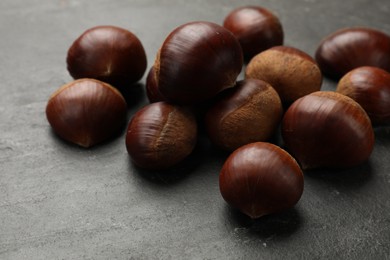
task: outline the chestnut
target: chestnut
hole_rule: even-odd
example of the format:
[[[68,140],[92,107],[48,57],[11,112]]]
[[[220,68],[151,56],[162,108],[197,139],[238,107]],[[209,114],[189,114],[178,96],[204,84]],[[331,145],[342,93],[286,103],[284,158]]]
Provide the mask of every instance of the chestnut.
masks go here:
[[[133,33],[125,29],[113,26],[98,26],[89,29],[79,36],[73,43],[69,49],[67,55],[67,67],[69,72],[74,79],[83,78],[94,78],[108,83],[118,88],[125,88],[130,86],[142,78],[145,72],[147,63],[146,56],[142,43]]]
[[[278,93],[283,103],[287,106],[299,98],[313,92],[320,90],[322,82],[322,75],[320,70],[314,59],[304,52],[296,48],[284,46],[276,46],[262,52],[252,58],[247,67],[245,72],[246,78],[253,78],[263,80],[269,83]]]
[[[240,42],[245,58],[249,60],[251,58],[255,55],[273,46],[283,45],[283,41],[284,35],[282,26],[278,18],[270,11],[262,7],[256,6],[244,6],[235,9],[227,15],[224,21],[223,26],[234,34]]]
[[[64,85],[52,94],[46,106],[46,116],[54,132],[64,139],[70,142],[87,148],[94,145],[107,140],[120,132],[126,121],[126,113],[127,105],[124,98],[118,90],[106,83],[91,79],[80,79]]]
[[[184,107],[164,102],[157,102],[145,106],[136,113],[132,118],[127,128],[126,141],[126,146],[128,153],[135,165],[141,168],[152,170],[159,170],[168,168],[177,164],[183,160],[191,153],[195,146],[197,137],[197,126],[195,118],[191,112]]]
[[[365,110],[370,118],[372,123],[377,125],[390,123],[390,73],[382,69],[375,67],[364,66],[355,69],[349,72],[342,77],[338,84],[336,91],[350,97],[360,104]]]
[[[315,57],[323,73],[328,76],[334,78],[339,78],[351,70],[358,67],[365,66],[372,66],[381,68],[390,72],[390,37],[384,33],[372,28],[355,27],[357,28],[345,28],[337,31],[329,35],[323,39],[316,50]]]
[[[234,85],[243,65],[243,55],[239,42],[231,32],[221,26],[214,23],[200,21],[187,23],[178,27],[169,34],[159,50],[154,64],[155,78],[160,92],[169,101],[180,104],[193,104],[211,98],[221,91]]]
[[[149,101],[151,103],[162,101],[167,101],[165,97],[163,97],[158,88],[157,82],[156,82],[155,78],[155,74],[154,67],[151,67],[147,75],[146,80],[145,88],[146,90],[146,94]]]
[[[298,164],[293,157],[284,150],[277,146],[269,143],[261,142],[255,142],[243,146],[234,151],[228,158],[223,166],[219,176],[219,184],[221,195],[227,203],[253,219],[269,214],[279,212],[293,207],[299,200],[303,192],[304,184],[303,174]]]
[[[258,141],[266,141],[270,139],[275,132],[278,125],[281,120],[283,111],[282,105],[279,97],[276,91],[267,83],[263,81],[255,79],[248,79],[237,82],[235,88],[227,89],[220,98],[208,111],[205,118],[205,123],[210,140],[216,145],[221,148],[228,151],[232,151],[243,145]]]
[[[324,167],[329,168],[349,168],[360,164],[368,159],[373,149],[374,143],[374,134],[370,119],[362,107],[352,99],[337,92],[320,91],[312,93],[297,100],[287,110],[282,121],[282,126],[281,130],[283,139],[287,150],[297,159],[303,169],[312,169]]]

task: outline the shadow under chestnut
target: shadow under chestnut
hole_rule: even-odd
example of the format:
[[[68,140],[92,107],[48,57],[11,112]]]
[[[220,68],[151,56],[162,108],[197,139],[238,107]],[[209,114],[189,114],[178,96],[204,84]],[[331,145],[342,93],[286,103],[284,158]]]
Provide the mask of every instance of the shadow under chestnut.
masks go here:
[[[346,169],[322,169],[310,170],[304,171],[305,177],[311,181],[319,181],[325,184],[329,184],[329,186],[335,188],[340,189],[344,191],[353,191],[365,185],[369,182],[372,177],[372,167],[369,160],[364,163],[358,166],[352,168]]]
[[[140,105],[146,102],[146,99],[145,88],[144,84],[138,82],[126,88],[119,88],[119,90],[123,96],[126,101],[129,110]]]
[[[205,163],[204,152],[204,144],[200,141],[198,141],[192,153],[180,163],[174,166],[167,169],[159,170],[152,170],[144,169],[139,167],[133,163],[130,157],[128,158],[130,171],[148,181],[156,184],[167,185],[173,185],[177,184],[185,179],[194,172],[195,172],[198,166]]]
[[[74,149],[82,151],[85,151],[90,150],[90,151],[102,149],[102,148],[106,147],[122,138],[126,130],[126,122],[124,122],[121,128],[112,136],[103,141],[93,145],[93,146],[86,148],[72,142],[64,139],[57,134],[52,128],[48,126],[48,134],[52,140],[56,141],[55,142],[57,147],[59,147],[63,148],[67,150],[70,149]]]
[[[270,237],[286,238],[290,236],[296,232],[301,228],[302,224],[302,218],[299,210],[295,207],[281,212],[263,216],[256,219],[252,219],[246,215],[228,205],[225,205],[225,214],[229,218],[229,222],[233,229],[234,228],[238,227],[247,229],[249,235],[256,237],[260,239],[266,239]]]

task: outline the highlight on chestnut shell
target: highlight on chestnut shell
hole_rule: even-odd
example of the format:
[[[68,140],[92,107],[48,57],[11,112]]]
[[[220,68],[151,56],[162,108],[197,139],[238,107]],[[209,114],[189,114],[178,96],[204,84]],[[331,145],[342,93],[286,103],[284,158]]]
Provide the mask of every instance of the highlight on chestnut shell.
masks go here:
[[[225,90],[218,99],[206,113],[205,122],[208,135],[211,141],[220,148],[228,151],[232,151],[246,144],[259,141],[268,141],[274,134],[281,120],[283,112],[282,104],[278,94],[271,85],[263,81],[255,79],[248,79],[237,82],[235,87]]]
[[[198,21],[187,23],[178,27],[170,33],[162,45],[158,53],[154,64],[155,78],[160,92],[169,101],[180,104],[194,104],[213,97],[221,91],[234,85],[243,65],[243,56],[240,44],[234,35],[222,26],[209,22]]]
[[[353,99],[361,105],[367,113],[374,125],[389,124],[390,122],[390,73],[382,69],[375,67],[364,66],[352,70],[342,77],[338,84],[336,91]]]
[[[241,147],[234,151],[228,158],[224,164],[220,173],[219,180],[219,185],[221,194],[225,201],[231,206],[239,210],[253,219],[266,215],[279,212],[293,207],[300,200],[304,187],[304,179],[302,171],[293,157],[284,150],[277,146],[269,143],[261,142],[255,142]]]
[[[227,15],[224,21],[223,26],[234,34],[239,41],[246,59],[250,59],[255,55],[265,50],[274,46],[283,45],[284,33],[281,23],[277,16],[267,9],[259,6],[244,6],[235,9]]]
[[[348,168],[356,166],[368,160],[372,152],[374,144],[374,134],[370,119],[362,107],[352,99],[340,93],[327,91],[318,91],[303,97],[294,102],[287,110],[282,121],[282,126],[281,130],[283,139],[287,150],[293,155],[300,164],[303,169],[328,168]]]
[[[380,31],[370,28],[357,27],[353,28],[347,28],[341,29],[325,37],[321,42],[315,53],[315,58],[324,74],[332,78],[340,78],[353,69],[363,66],[372,66],[381,68],[390,72],[390,36]]]
[[[97,26],[87,30],[78,37],[73,43],[69,49],[67,55],[67,67],[69,72],[74,79],[85,78],[94,78],[106,82],[119,89],[130,87],[135,83],[141,79],[145,72],[147,64],[146,54],[142,44],[138,37],[128,30],[114,26]]]
[[[132,118],[127,128],[126,141],[126,147],[128,153],[135,165],[141,168],[152,170],[160,170],[169,168],[183,161],[193,150],[195,146],[197,137],[197,126],[195,117],[189,110],[183,107],[165,102],[157,102],[148,105],[139,110]]]
[[[278,92],[283,104],[288,106],[297,99],[310,93],[320,90],[322,82],[322,74],[317,64],[314,59],[304,52],[296,48],[285,46],[276,46],[262,52],[253,57],[246,68],[245,74],[246,78],[253,78],[263,80],[267,82]]]
[[[52,94],[46,106],[46,116],[52,128],[56,134],[65,140],[83,147],[87,148],[107,140],[117,135],[125,124],[127,105],[125,100],[118,90],[106,83],[91,79],[80,79],[64,85]]]

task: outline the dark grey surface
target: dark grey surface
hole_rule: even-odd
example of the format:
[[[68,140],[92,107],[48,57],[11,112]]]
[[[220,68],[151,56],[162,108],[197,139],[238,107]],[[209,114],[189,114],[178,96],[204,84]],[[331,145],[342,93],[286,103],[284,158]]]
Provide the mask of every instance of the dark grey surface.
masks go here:
[[[390,223],[390,127],[377,128],[375,148],[369,162],[352,170],[335,172],[319,171],[305,175],[305,192],[294,210],[252,222],[228,207],[220,196],[218,188],[218,173],[227,155],[215,151],[204,139],[200,144],[190,164],[168,174],[146,174],[133,167],[126,153],[123,134],[111,142],[86,150],[64,143],[53,134],[46,120],[44,111],[48,97],[57,88],[71,79],[66,69],[65,58],[66,52],[73,40],[89,27],[102,24],[117,25],[133,31],[143,42],[150,66],[160,45],[169,32],[180,24],[195,20],[206,20],[222,23],[224,16],[235,7],[244,4],[257,4],[273,10],[281,19],[285,32],[285,43],[303,50],[312,55],[322,37],[339,28],[347,26],[369,26],[390,33],[390,0],[345,0],[243,1],[221,0],[216,1],[142,0],[133,1],[1,0],[0,5],[0,183],[0,259],[327,259],[389,259]],[[146,102],[144,91],[133,95],[137,100],[129,111],[129,117]],[[334,89],[336,83],[325,80],[323,89]]]

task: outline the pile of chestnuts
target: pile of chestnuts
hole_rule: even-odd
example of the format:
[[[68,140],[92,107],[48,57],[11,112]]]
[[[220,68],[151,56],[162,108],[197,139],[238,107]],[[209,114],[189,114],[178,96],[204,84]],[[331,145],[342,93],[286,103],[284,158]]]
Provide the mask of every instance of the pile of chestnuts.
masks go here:
[[[235,9],[227,15],[222,25],[205,21],[194,21],[179,26],[170,33],[160,47],[146,77],[146,93],[150,102],[134,114],[128,123],[125,141],[127,151],[135,166],[153,171],[173,168],[192,153],[200,134],[206,134],[213,145],[230,153],[219,175],[220,193],[227,203],[254,219],[293,207],[302,196],[304,184],[303,170],[320,168],[337,169],[354,167],[366,161],[372,152],[375,141],[373,126],[390,123],[390,36],[371,28],[347,28],[325,37],[319,45],[314,58],[295,47],[283,46],[284,34],[281,22],[272,12],[262,7],[246,6]],[[127,104],[121,93],[143,77],[146,70],[146,55],[140,40],[131,32],[115,26],[98,26],[85,31],[69,48],[67,58],[68,71],[75,80],[61,87],[50,98],[46,108],[47,118],[55,133],[63,139],[84,147],[89,147],[108,140],[119,133],[125,125]],[[321,91],[323,75],[339,80],[336,91]],[[281,145],[271,143],[279,128],[283,141]],[[237,80],[246,60],[245,79]]]

